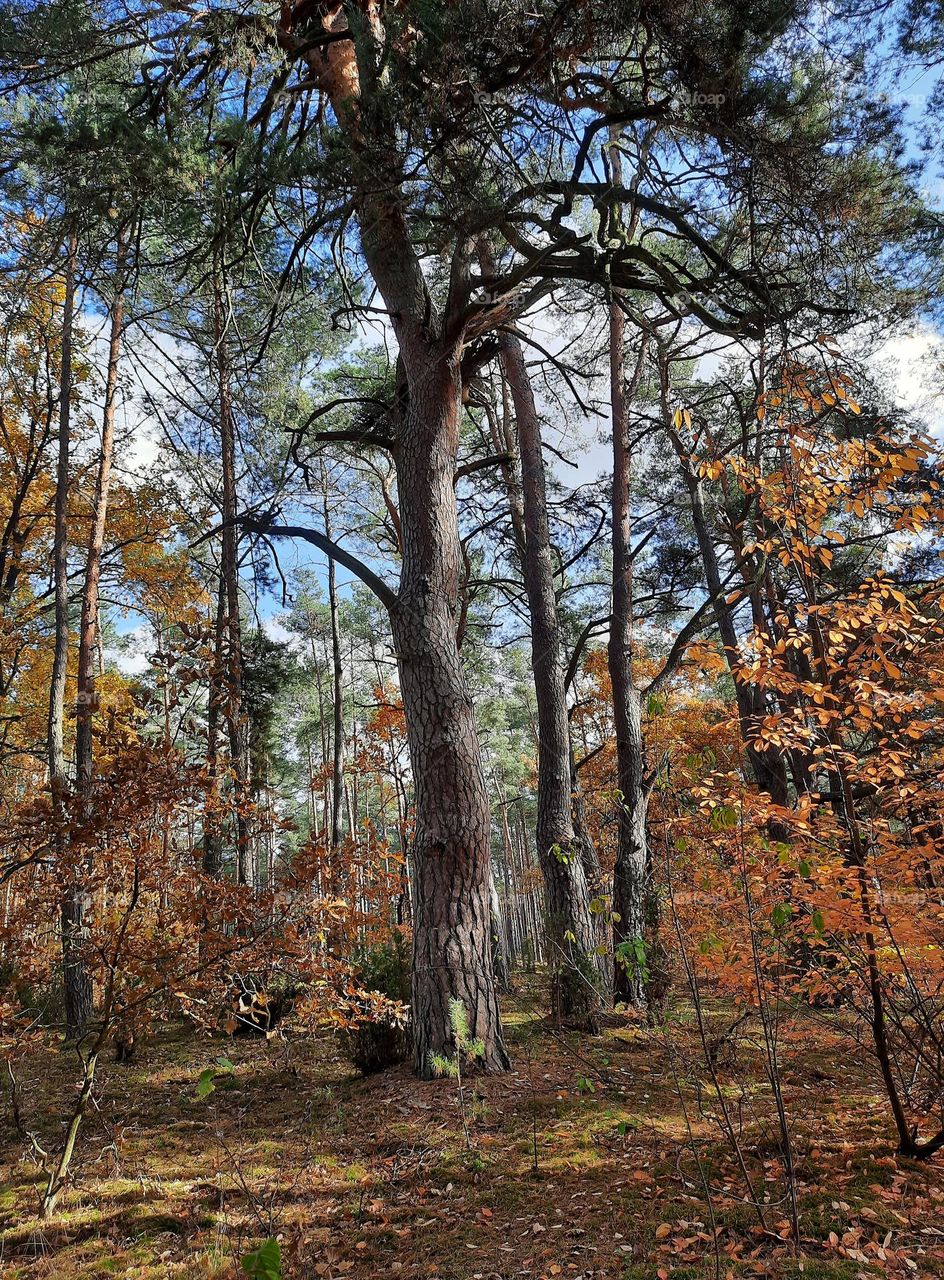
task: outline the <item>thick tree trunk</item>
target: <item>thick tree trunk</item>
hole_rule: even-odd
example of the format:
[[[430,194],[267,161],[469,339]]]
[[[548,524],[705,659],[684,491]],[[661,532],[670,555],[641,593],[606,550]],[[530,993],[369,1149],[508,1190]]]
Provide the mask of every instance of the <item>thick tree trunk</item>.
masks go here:
[[[461,559],[454,482],[460,408],[458,352],[430,350],[424,366],[417,360],[408,387],[410,399],[396,455],[403,547],[400,588],[391,615],[415,786],[413,1009],[416,1070],[424,1077],[432,1074],[431,1055],[453,1053],[449,1001],[458,998],[467,1010],[472,1037],[484,1041],[483,1068],[493,1071],[507,1070],[509,1063],[502,1036],[491,949],[490,888],[490,812],[472,704],[461,664],[456,634]]]
[[[373,85],[383,36],[377,25],[364,24],[355,38],[330,43],[323,53],[311,45],[303,55],[350,140],[362,253],[388,310],[398,345],[401,371],[396,456],[402,542],[401,580],[395,601],[388,600],[415,784],[413,1011],[416,1070],[424,1077],[432,1073],[431,1054],[452,1055],[454,1049],[449,1002],[456,998],[466,1006],[471,1034],[483,1041],[482,1067],[493,1072],[508,1069],[490,946],[490,812],[471,700],[460,660],[457,634],[461,555],[454,484],[461,406],[460,358],[465,332],[460,316],[468,301],[462,294],[450,314],[440,318],[429,291],[402,200],[407,166],[388,115],[361,109],[361,74]],[[279,39],[297,52],[297,33],[289,10],[280,27]],[[345,27],[346,9],[324,19],[325,28]],[[457,279],[466,274],[457,258]]]
[[[599,972],[594,956],[596,941],[582,851],[573,824],[571,747],[546,495],[546,485],[540,424],[519,341],[507,333],[500,338],[501,362],[510,388],[516,416],[521,464],[524,528],[522,568],[529,608],[532,662],[538,717],[538,800],[536,846],[545,886],[547,945],[552,981],[552,1012],[555,1020],[587,1030],[594,1030],[600,1003]]]

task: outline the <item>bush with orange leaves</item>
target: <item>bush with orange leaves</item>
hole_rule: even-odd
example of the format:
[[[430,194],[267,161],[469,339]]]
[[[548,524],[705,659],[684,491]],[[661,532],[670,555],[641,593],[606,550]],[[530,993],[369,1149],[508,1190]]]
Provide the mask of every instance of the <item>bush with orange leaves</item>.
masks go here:
[[[762,1000],[765,988],[850,1010],[868,1031],[904,1155],[927,1157],[944,1146],[944,827],[944,585],[940,572],[939,534],[944,524],[944,468],[931,442],[917,435],[899,441],[886,422],[856,432],[846,422],[859,413],[841,376],[832,374],[824,391],[806,371],[786,369],[782,389],[761,403],[760,421],[775,409],[771,447],[761,462],[737,456],[702,461],[702,475],[718,481],[724,473],[747,498],[754,539],[743,546],[755,569],[753,627],[743,642],[735,678],[764,692],[765,709],[749,727],[750,740],[788,762],[791,803],[779,807],[753,785],[743,761],[721,762],[691,753],[674,761],[671,792],[663,793],[669,890],[691,971],[749,1004]]]

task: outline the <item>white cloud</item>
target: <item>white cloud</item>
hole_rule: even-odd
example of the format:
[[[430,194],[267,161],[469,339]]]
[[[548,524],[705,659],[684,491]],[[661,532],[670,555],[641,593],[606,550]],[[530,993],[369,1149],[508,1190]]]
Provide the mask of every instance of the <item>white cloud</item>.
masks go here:
[[[150,627],[142,624],[123,634],[121,646],[116,648],[105,647],[104,655],[106,662],[113,665],[124,675],[138,675],[149,669],[148,653],[153,648],[154,640]]]
[[[942,392],[941,366],[944,359],[944,345],[940,334],[928,326],[923,326],[911,332],[895,337],[885,342],[875,354],[875,363],[878,371],[885,376],[897,400],[902,406],[922,419],[936,436],[944,438],[944,396]]]

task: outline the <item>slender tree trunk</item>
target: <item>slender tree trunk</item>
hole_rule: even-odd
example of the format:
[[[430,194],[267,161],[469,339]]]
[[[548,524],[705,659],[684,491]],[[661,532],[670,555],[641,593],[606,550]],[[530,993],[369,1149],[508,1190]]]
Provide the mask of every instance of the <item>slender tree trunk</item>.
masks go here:
[[[510,971],[504,911],[493,869],[490,885],[490,896],[493,964],[497,983],[502,991],[508,992],[510,985]]]
[[[613,990],[613,959],[610,921],[605,906],[611,894],[611,889],[587,823],[584,797],[576,766],[571,738],[572,807],[575,835],[579,848],[591,904],[599,904],[600,910],[591,913],[596,945],[594,949],[601,1003],[610,1004]]]
[[[74,233],[69,240],[66,263],[62,325],[58,447],[54,517],[53,572],[54,600],[54,651],[50,685],[48,724],[48,759],[49,779],[54,802],[62,802],[67,786],[64,740],[64,707],[68,662],[69,625],[68,558],[68,516],[72,371],[72,339],[77,245]]]
[[[202,866],[205,873],[219,879],[223,869],[223,853],[220,763],[220,723],[223,698],[223,655],[226,602],[224,582],[221,575],[218,586],[209,679],[207,717],[207,763],[208,785],[204,812]]]
[[[333,710],[332,763],[332,801],[330,838],[332,847],[337,848],[341,841],[342,809],[344,794],[344,773],[343,760],[344,738],[343,703],[343,673],[341,655],[335,561],[329,557],[328,564],[328,586],[332,650],[332,688]],[[325,467],[321,467],[324,490],[323,515],[326,536],[330,538],[332,534]],[[350,832],[353,838],[354,832],[353,825]]]
[[[538,804],[535,844],[545,884],[547,942],[552,978],[552,1012],[556,1021],[594,1030],[600,1005],[598,968],[594,956],[596,941],[582,851],[574,831],[570,738],[548,516],[541,428],[519,341],[504,333],[499,340],[502,365],[511,391],[517,423],[521,463],[524,527],[522,566],[529,609],[532,660],[538,719]]]
[[[688,491],[693,524],[702,562],[706,585],[713,602],[713,612],[728,667],[733,680],[742,740],[747,757],[759,787],[778,805],[787,806],[789,796],[786,763],[782,756],[770,750],[760,750],[754,742],[756,720],[763,712],[762,693],[744,680],[741,674],[737,637],[732,608],[726,601],[717,549],[713,539],[706,507],[703,483],[693,470],[684,445],[677,431],[669,424],[667,433],[679,460],[683,479]]]
[[[48,720],[48,769],[53,802],[56,853],[65,885],[61,902],[61,929],[66,1036],[73,1039],[84,1035],[92,1016],[93,996],[91,981],[82,952],[87,936],[87,917],[91,904],[87,888],[83,885],[83,868],[67,856],[67,795],[69,786],[64,749],[64,710],[68,663],[69,629],[68,550],[68,520],[73,323],[76,281],[77,236],[73,233],[68,242],[62,327],[58,453],[56,482],[53,560],[55,637]]]
[[[76,758],[76,780],[79,791],[87,800],[91,792],[93,771],[92,721],[96,704],[95,673],[96,648],[99,643],[99,594],[102,556],[106,529],[111,475],[117,402],[118,375],[124,312],[124,275],[128,233],[122,231],[119,236],[116,258],[116,290],[110,311],[109,349],[106,376],[101,449],[97,474],[82,600],[77,671]]]
[[[609,321],[609,344],[613,463],[611,514],[612,565],[612,604],[607,655],[612,692],[617,761],[618,832],[613,891],[614,999],[639,1006],[645,1004],[645,951],[649,864],[647,830],[648,797],[645,785],[642,693],[634,678],[635,642],[631,488],[632,464],[628,403],[624,381],[624,315],[616,298],[610,300]],[[612,148],[611,168],[618,171],[618,153]]]
[[[214,276],[214,294],[213,298],[215,354],[219,401],[222,486],[222,541],[221,569],[226,598],[225,695],[224,706],[230,745],[230,760],[234,781],[234,809],[236,840],[236,866],[238,883],[251,886],[255,884],[249,826],[249,800],[248,740],[242,703],[243,663],[239,596],[235,426],[232,408],[228,352],[224,286],[218,269]]]

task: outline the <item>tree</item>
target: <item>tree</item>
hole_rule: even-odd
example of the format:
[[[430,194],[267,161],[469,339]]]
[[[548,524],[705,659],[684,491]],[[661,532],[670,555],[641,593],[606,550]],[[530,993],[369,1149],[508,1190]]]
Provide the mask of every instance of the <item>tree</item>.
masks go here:
[[[280,492],[268,510],[240,517],[244,529],[266,536],[303,536],[363,578],[390,611],[417,791],[415,972],[419,1068],[449,1044],[448,999],[462,999],[490,1070],[505,1065],[488,951],[488,797],[460,652],[464,567],[455,492],[463,396],[494,349],[494,335],[562,283],[649,297],[717,332],[754,334],[805,309],[827,315],[843,305],[841,280],[817,290],[789,258],[768,264],[757,250],[755,195],[765,184],[792,220],[799,205],[783,187],[784,156],[817,162],[818,197],[805,233],[829,250],[853,242],[852,219],[837,224],[836,203],[858,189],[872,138],[834,153],[823,167],[817,84],[799,89],[788,41],[777,43],[794,16],[788,7],[760,8],[746,24],[737,5],[711,4],[688,26],[671,10],[593,14],[578,5],[514,5],[502,12],[503,47],[494,58],[482,56],[481,33],[496,17],[487,3],[454,11],[408,5],[395,11],[338,3],[318,12],[305,2],[284,11],[274,26],[262,15],[186,18],[170,14],[148,41],[146,70],[130,76],[148,113],[177,118],[182,100],[197,114],[209,104],[208,137],[229,195],[226,227],[208,231],[218,249],[233,229],[293,228],[279,283],[302,282],[357,225],[356,263],[370,275],[397,342],[395,385],[352,439],[363,448],[391,447],[395,463],[402,560],[397,588],[338,543],[279,516]],[[611,125],[654,126],[666,151],[680,144],[703,177],[690,197],[677,165],[652,163],[626,186],[586,175]],[[33,86],[76,60],[74,42],[58,40],[55,24],[33,20],[23,39],[46,38],[41,68],[13,40],[12,75]],[[593,211],[616,205],[639,215],[639,235],[601,247],[581,227]],[[474,273],[475,249],[487,232],[502,243],[500,276]],[[101,57],[115,31],[110,13],[83,33],[86,56]],[[537,123],[544,146],[537,170],[521,140]],[[773,49],[784,54],[780,77],[768,75]],[[314,93],[325,110],[308,111]]]
[[[540,422],[519,341],[508,333],[499,336],[500,359],[514,406],[520,455],[522,504],[518,550],[527,594],[538,723],[538,802],[536,844],[545,884],[549,957],[552,971],[552,1010],[557,1019],[588,1029],[595,1027],[599,995],[599,972],[594,956],[597,941],[590,908],[591,897],[581,847],[574,828],[572,789],[572,753],[545,484],[545,475]]]

